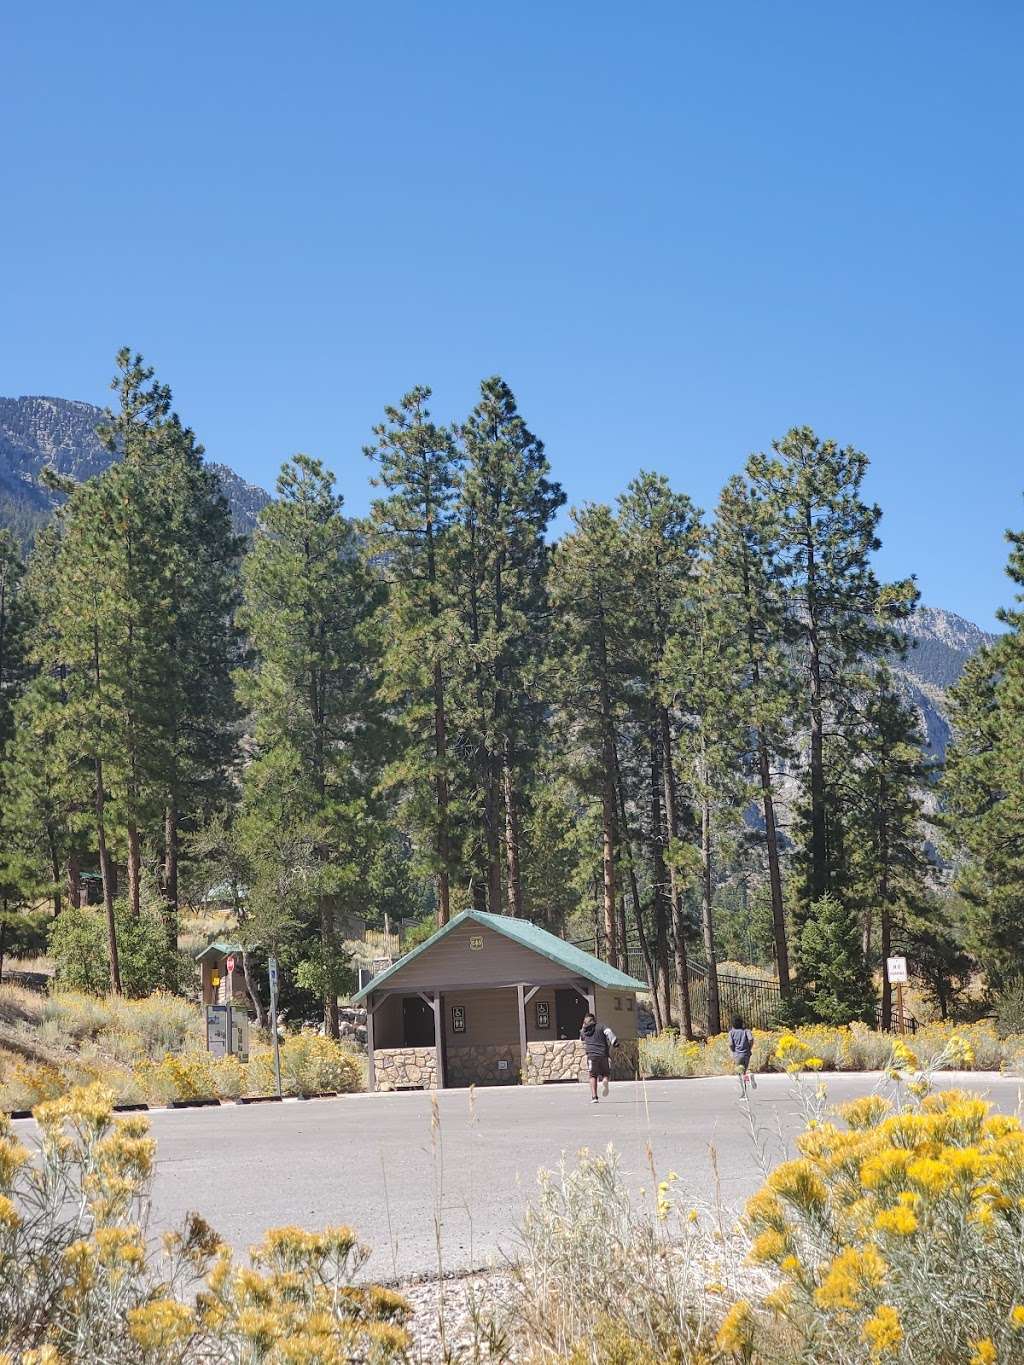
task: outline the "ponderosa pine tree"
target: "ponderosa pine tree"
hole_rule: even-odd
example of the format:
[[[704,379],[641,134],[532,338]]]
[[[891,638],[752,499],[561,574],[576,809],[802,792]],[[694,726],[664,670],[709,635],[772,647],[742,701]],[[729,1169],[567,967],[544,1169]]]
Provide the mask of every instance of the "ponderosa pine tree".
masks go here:
[[[606,956],[614,963],[621,962],[626,943],[619,922],[617,863],[620,856],[620,812],[618,798],[617,728],[623,679],[634,669],[626,549],[621,527],[608,506],[591,504],[570,512],[573,529],[556,545],[551,580],[553,620],[552,678],[557,704],[555,729],[568,771],[583,797],[601,803],[601,849],[602,925]]]
[[[376,658],[371,624],[383,591],[360,554],[354,529],[344,516],[332,477],[317,460],[301,454],[285,464],[277,482],[277,498],[264,509],[243,569],[244,602],[240,618],[256,657],[252,670],[238,674],[239,695],[249,714],[256,749],[244,775],[244,816],[250,862],[266,873],[253,894],[254,901],[270,903],[275,886],[292,876],[293,896],[315,913],[320,939],[319,953],[307,962],[307,979],[317,978],[323,991],[325,1026],[331,1037],[339,1036],[337,996],[348,970],[336,937],[336,908],[357,903],[368,843],[374,836],[373,787],[382,752],[383,727],[376,692]],[[275,847],[297,860],[291,870],[269,856]]]
[[[809,427],[795,428],[773,445],[774,457],[753,455],[746,473],[756,497],[763,500],[774,534],[770,564],[786,603],[788,644],[802,678],[803,700],[796,724],[806,736],[805,805],[800,841],[804,881],[803,906],[814,904],[833,887],[833,860],[829,846],[828,811],[833,802],[825,758],[826,727],[834,731],[854,723],[847,713],[865,664],[899,654],[904,641],[895,627],[910,614],[917,596],[912,580],[882,587],[870,562],[880,543],[877,534],[881,510],[863,500],[862,487],[869,461],[862,452],[817,437]]]
[[[926,835],[923,796],[932,779],[917,720],[898,691],[888,667],[881,664],[871,679],[863,701],[862,722],[855,736],[856,750],[847,750],[844,792],[847,901],[860,915],[862,930],[862,955],[870,971],[878,966],[882,980],[882,1017],[886,1028],[891,1020],[891,991],[884,965],[891,953],[894,923],[906,922],[908,911],[919,916],[925,901],[929,866],[925,842]],[[872,933],[877,919],[880,940],[876,951]]]
[[[1011,532],[1006,536],[1012,547],[1006,572],[1018,589],[1013,606],[997,613],[1008,630],[969,661],[950,698],[954,740],[948,752],[942,790],[945,799],[947,839],[957,864],[956,885],[970,913],[966,925],[968,947],[985,969],[990,984],[998,990],[1012,977],[1024,974],[1024,533]]]
[[[786,598],[770,561],[779,541],[773,503],[756,496],[745,480],[737,475],[727,483],[719,499],[712,531],[713,583],[725,614],[734,621],[743,659],[742,671],[737,678],[749,737],[748,761],[754,769],[764,827],[764,843],[773,926],[776,965],[783,1000],[788,1002],[791,992],[789,952],[775,786],[779,760],[791,754],[791,731],[797,696],[792,658],[787,648]]]
[[[460,863],[452,809],[452,764],[449,741],[452,677],[458,628],[453,609],[452,548],[455,491],[461,463],[450,429],[433,423],[427,405],[431,390],[419,386],[405,395],[398,406],[386,408],[385,422],[374,428],[374,443],[364,451],[379,467],[374,483],[386,492],[373,503],[367,529],[369,549],[389,588],[380,613],[383,637],[381,696],[393,713],[401,733],[400,753],[385,776],[385,784],[403,791],[408,822],[423,846],[435,884],[437,924],[442,925],[450,919],[452,878]]]
[[[708,974],[707,1036],[721,1032],[714,911],[717,853],[723,838],[734,831],[752,794],[744,780],[743,760],[748,740],[742,691],[745,660],[745,639],[728,599],[720,594],[711,558],[702,561],[692,595],[679,614],[679,625],[669,645],[667,664],[682,718],[680,785],[697,816],[696,844],[702,936]]]
[[[538,688],[547,650],[549,623],[547,582],[550,553],[545,538],[552,517],[565,500],[561,487],[549,479],[550,469],[542,442],[527,428],[509,386],[498,376],[482,381],[480,400],[459,431],[465,457],[457,498],[458,590],[473,672],[473,722],[483,825],[487,908],[493,913],[524,914],[521,842],[523,810],[536,757],[545,701]]]
[[[635,626],[637,679],[632,698],[633,715],[648,759],[648,832],[652,872],[653,948],[663,1021],[671,1024],[670,957],[674,941],[676,977],[686,1038],[694,1036],[690,1016],[681,873],[674,852],[687,819],[693,824],[692,811],[682,812],[676,776],[675,737],[672,713],[677,691],[668,664],[669,644],[688,619],[687,609],[697,590],[698,561],[704,539],[699,511],[685,494],[674,493],[665,477],[642,471],[618,500],[618,515],[624,537]]]

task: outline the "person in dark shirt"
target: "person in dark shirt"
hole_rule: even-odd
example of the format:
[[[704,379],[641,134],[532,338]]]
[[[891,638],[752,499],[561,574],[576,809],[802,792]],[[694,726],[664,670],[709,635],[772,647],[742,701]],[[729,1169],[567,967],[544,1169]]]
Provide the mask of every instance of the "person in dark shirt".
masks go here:
[[[607,1098],[609,1091],[611,1049],[619,1043],[611,1029],[599,1025],[594,1014],[588,1013],[584,1018],[580,1036],[587,1058],[591,1092],[591,1103],[598,1104],[598,1081],[603,1079],[603,1095]]]
[[[743,1019],[739,1014],[732,1017],[729,1033],[729,1042],[731,1054],[736,1067],[740,1083],[741,1092],[745,1093],[745,1089],[747,1082],[756,1090],[756,1081],[750,1070],[750,1062],[754,1043],[753,1032],[746,1027]]]

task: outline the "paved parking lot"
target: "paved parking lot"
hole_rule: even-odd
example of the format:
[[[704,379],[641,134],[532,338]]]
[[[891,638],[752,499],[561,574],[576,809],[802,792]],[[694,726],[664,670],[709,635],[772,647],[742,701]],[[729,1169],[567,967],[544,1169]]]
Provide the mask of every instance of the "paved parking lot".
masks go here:
[[[723,1078],[614,1084],[610,1098],[593,1107],[582,1084],[477,1090],[471,1107],[468,1091],[443,1091],[437,1098],[438,1128],[432,1137],[432,1097],[422,1092],[352,1096],[331,1100],[158,1112],[150,1116],[159,1154],[153,1205],[153,1232],[177,1224],[188,1210],[199,1210],[238,1250],[246,1250],[269,1225],[349,1223],[373,1250],[370,1270],[383,1279],[436,1272],[435,1216],[439,1217],[445,1270],[484,1266],[511,1242],[518,1214],[535,1189],[537,1171],[584,1146],[599,1150],[613,1142],[632,1188],[651,1187],[648,1143],[659,1173],[674,1169],[697,1201],[713,1197],[715,1177],[709,1147],[715,1146],[722,1199],[733,1206],[761,1183],[749,1118],[739,1104],[735,1079]],[[775,1161],[782,1155],[779,1134],[790,1137],[800,1128],[790,1077],[764,1076],[752,1098],[750,1114]],[[985,1093],[1005,1112],[1018,1106],[1018,1083],[989,1075],[956,1078],[956,1082]],[[847,1099],[885,1083],[878,1076],[838,1075],[826,1078],[833,1099]]]

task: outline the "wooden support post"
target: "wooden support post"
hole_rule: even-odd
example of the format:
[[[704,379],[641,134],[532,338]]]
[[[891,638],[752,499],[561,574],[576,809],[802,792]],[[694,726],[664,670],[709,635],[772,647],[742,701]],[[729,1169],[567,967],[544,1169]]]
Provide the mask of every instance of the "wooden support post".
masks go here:
[[[444,1061],[444,1055],[442,1033],[443,1019],[441,1007],[441,993],[435,991],[431,1002],[434,1014],[435,1030],[436,1087],[439,1090],[445,1088]]]
[[[368,998],[366,1004],[366,1038],[368,1061],[368,1091],[372,1093],[375,1089],[374,1038],[374,1002],[372,993]]]
[[[527,1070],[528,1052],[525,1007],[525,987],[523,983],[518,983],[517,988],[518,1016],[521,1053],[521,1062],[520,1073],[522,1082],[525,1083]]]

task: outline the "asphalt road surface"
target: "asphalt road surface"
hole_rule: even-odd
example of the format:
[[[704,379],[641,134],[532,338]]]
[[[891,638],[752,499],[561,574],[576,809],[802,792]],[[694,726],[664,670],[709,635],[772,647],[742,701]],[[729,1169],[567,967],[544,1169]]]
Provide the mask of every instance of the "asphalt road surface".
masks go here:
[[[438,1128],[432,1135],[432,1097],[424,1092],[351,1096],[330,1100],[153,1112],[149,1118],[159,1146],[150,1231],[177,1225],[189,1210],[199,1210],[227,1240],[244,1253],[270,1225],[348,1223],[373,1251],[367,1272],[383,1280],[430,1274],[439,1268],[434,1220],[439,1217],[442,1261],[446,1272],[485,1267],[513,1243],[517,1215],[536,1189],[537,1171],[586,1146],[595,1151],[614,1143],[631,1190],[651,1189],[648,1144],[659,1176],[673,1169],[680,1175],[679,1198],[703,1203],[715,1197],[716,1170],[723,1203],[734,1208],[761,1183],[751,1119],[772,1163],[783,1157],[783,1142],[802,1127],[789,1076],[761,1076],[747,1118],[733,1078],[613,1084],[610,1098],[593,1107],[583,1084],[477,1090],[453,1090],[437,1095]],[[987,1074],[941,1079],[985,1094],[1005,1113],[1019,1106],[1019,1083]],[[876,1075],[827,1075],[830,1099],[841,1101],[888,1084]],[[17,1124],[29,1137],[33,1124],[27,1121]]]

